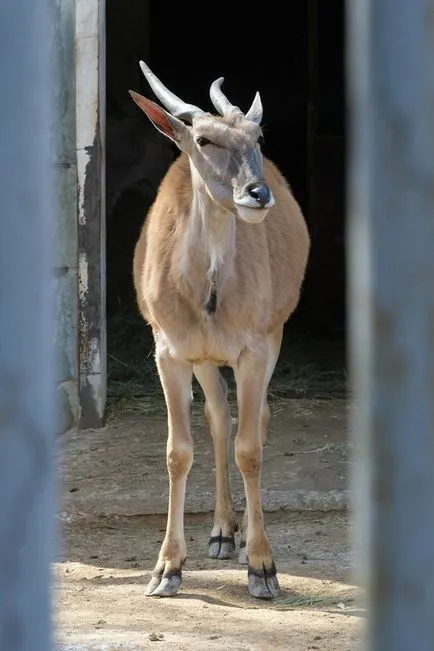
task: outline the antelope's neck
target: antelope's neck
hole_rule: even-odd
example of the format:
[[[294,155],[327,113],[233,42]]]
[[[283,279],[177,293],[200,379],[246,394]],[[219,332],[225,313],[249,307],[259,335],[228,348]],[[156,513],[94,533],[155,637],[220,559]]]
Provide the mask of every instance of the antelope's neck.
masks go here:
[[[186,231],[183,242],[182,266],[184,275],[189,275],[193,273],[205,275],[208,282],[218,290],[223,288],[226,278],[232,273],[235,254],[235,238],[236,220],[235,216],[222,208],[217,204],[204,192],[193,187],[192,202]],[[196,269],[191,269],[193,264]]]

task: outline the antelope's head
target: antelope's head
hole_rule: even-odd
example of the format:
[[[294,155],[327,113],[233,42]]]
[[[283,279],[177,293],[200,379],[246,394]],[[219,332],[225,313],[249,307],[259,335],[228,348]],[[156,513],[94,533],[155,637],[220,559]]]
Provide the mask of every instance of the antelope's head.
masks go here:
[[[212,115],[191,104],[187,104],[166,88],[144,63],[140,62],[141,69],[155,94],[167,110],[131,90],[131,96],[160,132],[174,141],[179,148],[189,156],[191,166],[193,183],[197,190],[208,194],[211,199],[225,209],[247,222],[257,223],[263,220],[269,210],[274,204],[274,198],[264,178],[261,148],[262,133],[260,125],[262,118],[262,103],[258,92],[247,114],[243,114],[239,108],[231,104],[221,89],[223,77],[214,81],[210,89],[210,98],[219,115]]]

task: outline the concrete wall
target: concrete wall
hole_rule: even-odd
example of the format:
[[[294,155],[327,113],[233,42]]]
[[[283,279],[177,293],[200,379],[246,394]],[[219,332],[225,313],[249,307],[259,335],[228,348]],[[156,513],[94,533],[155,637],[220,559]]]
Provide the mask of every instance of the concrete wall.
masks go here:
[[[101,425],[104,417],[106,382],[105,361],[105,229],[104,187],[105,45],[105,0],[55,0],[52,57],[56,61],[55,112],[53,131],[53,160],[55,180],[55,212],[53,232],[53,256],[56,305],[56,325],[54,343],[58,359],[56,378],[58,395],[57,432],[61,433],[74,426],[91,427]]]
[[[82,429],[102,426],[106,397],[106,320],[105,297],[106,278],[105,263],[105,0],[76,0],[75,66],[76,78],[76,105],[77,135],[76,139],[78,208],[78,308],[79,344],[78,353],[79,375],[79,397],[80,407],[79,424]]]
[[[56,118],[54,130],[54,163],[56,212],[54,216],[53,241],[56,325],[55,334],[55,346],[58,360],[56,376],[58,396],[58,417],[56,431],[61,433],[78,423],[79,413],[78,384],[78,311],[77,258],[77,179],[76,146],[75,23],[75,0],[55,0],[55,21],[53,39],[54,56],[58,59],[55,101],[56,105]]]

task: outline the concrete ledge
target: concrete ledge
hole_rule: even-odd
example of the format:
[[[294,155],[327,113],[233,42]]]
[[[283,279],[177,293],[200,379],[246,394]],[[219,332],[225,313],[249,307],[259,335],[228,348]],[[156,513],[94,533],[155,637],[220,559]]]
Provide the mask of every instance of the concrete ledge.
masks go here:
[[[63,484],[62,517],[167,514],[168,486],[165,458],[166,454],[166,423],[164,417],[142,417],[134,416],[116,420],[102,430],[70,433],[62,438],[59,459],[59,467]],[[264,455],[262,478],[263,509],[267,512],[280,511],[327,511],[348,510],[351,500],[347,484],[347,473],[351,459],[350,447],[346,437],[346,405],[344,401],[322,402],[300,412],[294,401],[287,401],[274,415]],[[186,513],[207,513],[214,511],[215,489],[215,470],[213,446],[207,425],[200,416],[193,425],[194,462],[188,479],[185,508]],[[232,444],[229,465],[233,499],[236,510],[243,511],[245,502],[243,480],[233,460]]]
[[[96,492],[88,492],[79,499],[66,496],[63,502],[60,518],[68,520],[84,517],[111,516],[165,515],[167,511],[167,499],[155,500],[149,505],[149,495],[144,491],[123,491],[112,494]],[[310,491],[301,489],[287,492],[285,491],[267,490],[262,491],[264,511],[270,513],[280,511],[319,511],[324,512],[349,510],[351,505],[351,494],[350,490]],[[214,509],[214,493],[206,492],[192,500],[187,498],[185,513],[211,513]],[[233,499],[235,508],[239,513],[243,511],[245,504],[245,498],[235,494]]]

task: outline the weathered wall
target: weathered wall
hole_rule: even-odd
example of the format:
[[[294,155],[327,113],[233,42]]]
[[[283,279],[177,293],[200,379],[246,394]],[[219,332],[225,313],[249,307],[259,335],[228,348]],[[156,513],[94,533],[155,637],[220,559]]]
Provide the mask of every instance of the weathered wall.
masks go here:
[[[55,190],[56,211],[54,217],[53,242],[55,297],[55,345],[58,363],[56,376],[58,396],[58,418],[56,430],[60,433],[76,424],[79,416],[78,384],[77,331],[78,316],[77,309],[77,214],[76,191],[77,173],[76,162],[75,77],[75,0],[55,0],[55,25],[53,37],[53,48],[57,57],[56,112],[54,146]]]
[[[104,64],[104,0],[56,0],[53,36],[53,59],[57,61],[57,77],[55,101],[54,146],[55,192],[56,210],[53,233],[54,276],[56,303],[56,318],[55,345],[57,357],[58,419],[56,431],[61,432],[77,425],[92,426],[101,424],[105,405],[105,290],[104,183],[105,179],[104,162],[105,75]]]
[[[75,47],[77,136],[76,143],[78,200],[78,317],[79,343],[78,354],[79,374],[80,428],[99,427],[103,422],[106,394],[105,275],[105,52],[105,0],[76,0],[76,24]]]

